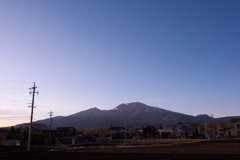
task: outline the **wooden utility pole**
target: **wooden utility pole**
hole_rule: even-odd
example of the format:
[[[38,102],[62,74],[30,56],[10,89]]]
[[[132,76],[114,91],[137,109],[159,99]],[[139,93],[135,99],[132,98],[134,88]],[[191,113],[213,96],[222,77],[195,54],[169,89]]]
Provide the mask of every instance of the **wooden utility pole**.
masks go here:
[[[49,129],[49,145],[51,145],[51,133],[52,119],[53,114],[52,109],[50,113],[49,111],[50,121],[50,122],[49,126],[50,124]]]
[[[213,126],[213,138],[215,138],[215,132],[214,121],[213,123],[214,118],[213,114],[211,114]]]
[[[113,139],[112,134],[112,121],[110,121],[110,125],[111,133],[111,141]]]
[[[205,133],[208,133],[206,119],[205,121]]]
[[[166,121],[165,116],[163,120],[164,120],[164,132],[166,132]]]
[[[27,149],[29,152],[31,148],[31,144],[32,130],[32,123],[33,115],[34,103],[35,93],[39,93],[35,91],[37,87],[36,85],[35,87],[35,81],[34,83],[33,81],[34,85],[32,88],[29,89],[34,91],[32,92],[28,92],[33,95],[32,98],[32,102],[30,108],[31,106],[31,111],[30,126],[29,130],[28,145]]]
[[[125,138],[127,141],[127,120],[125,120]]]

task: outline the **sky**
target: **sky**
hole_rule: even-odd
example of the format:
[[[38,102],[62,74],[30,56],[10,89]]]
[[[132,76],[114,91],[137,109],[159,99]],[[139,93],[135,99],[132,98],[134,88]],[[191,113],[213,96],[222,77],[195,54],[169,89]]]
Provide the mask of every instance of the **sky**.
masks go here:
[[[39,1],[33,0],[0,1],[0,127],[8,126],[30,121],[30,104],[33,96],[29,92],[35,81],[38,93],[35,97],[34,121],[50,117],[48,112],[53,111],[55,116],[66,116],[95,107],[104,110],[109,110],[122,103],[128,103],[136,101],[140,101],[148,105],[195,116],[201,114],[212,114],[216,117],[233,116],[240,116],[239,108],[240,104],[240,55],[239,51],[240,41],[240,0],[203,0],[199,1],[187,0],[103,0],[48,0]]]

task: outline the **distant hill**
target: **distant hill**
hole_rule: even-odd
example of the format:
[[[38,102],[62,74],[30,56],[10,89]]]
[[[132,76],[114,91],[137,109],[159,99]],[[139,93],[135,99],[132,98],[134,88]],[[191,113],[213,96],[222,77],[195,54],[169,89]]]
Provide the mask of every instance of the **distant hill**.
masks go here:
[[[135,126],[144,126],[148,125],[161,124],[163,125],[165,120],[166,126],[172,126],[180,121],[184,122],[195,123],[203,123],[206,121],[210,122],[213,119],[207,115],[201,115],[195,116],[184,114],[163,109],[156,107],[152,107],[142,103],[138,102],[133,102],[131,103],[121,104],[114,108],[110,110],[101,110],[97,108],[93,108],[83,111],[67,116],[61,116],[53,118],[53,127],[68,126],[72,126],[78,129],[82,129],[99,128],[99,127],[106,128],[110,127],[110,123],[112,123],[112,126],[125,126],[125,121],[128,128]],[[215,118],[213,122],[228,122],[232,119],[237,117],[225,117],[221,118]],[[49,119],[41,120],[36,123],[41,123],[49,126]]]

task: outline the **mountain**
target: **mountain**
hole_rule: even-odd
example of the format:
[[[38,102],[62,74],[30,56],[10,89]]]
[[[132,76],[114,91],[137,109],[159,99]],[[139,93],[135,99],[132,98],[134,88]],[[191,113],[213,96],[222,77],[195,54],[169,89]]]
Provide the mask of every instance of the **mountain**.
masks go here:
[[[166,126],[172,126],[180,121],[184,122],[195,123],[203,123],[206,121],[210,122],[213,119],[207,115],[201,115],[195,116],[184,114],[163,109],[156,107],[152,107],[142,103],[138,102],[133,102],[131,103],[121,104],[114,108],[110,110],[101,110],[96,107],[67,116],[54,117],[52,123],[53,127],[68,126],[72,126],[78,129],[82,129],[99,128],[99,127],[106,128],[110,127],[110,122],[114,126],[125,126],[125,121],[128,128],[135,126],[142,126],[158,124],[166,124]],[[232,119],[237,117],[224,117],[222,118],[218,118],[214,119],[214,122],[228,122]],[[41,123],[49,126],[49,119],[41,120],[36,123]]]

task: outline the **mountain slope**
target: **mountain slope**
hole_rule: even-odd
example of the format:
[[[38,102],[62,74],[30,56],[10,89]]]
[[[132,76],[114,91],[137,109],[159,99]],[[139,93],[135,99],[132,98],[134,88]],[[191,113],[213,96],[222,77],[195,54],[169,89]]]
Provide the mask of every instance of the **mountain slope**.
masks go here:
[[[101,110],[97,108],[93,108],[74,114],[68,116],[62,117],[53,118],[53,124],[55,127],[66,126],[72,126],[78,129],[82,129],[97,128],[101,127],[104,128],[108,128],[112,122],[112,126],[125,126],[125,121],[127,124],[127,128],[134,126],[144,126],[148,125],[161,124],[165,123],[168,126],[172,126],[180,121],[192,123],[202,123],[206,121],[212,121],[212,118],[206,115],[193,116],[167,110],[156,107],[152,107],[142,103],[136,102],[132,102],[134,103],[121,104],[114,108],[110,110]],[[230,121],[233,117],[226,117],[222,118],[214,119],[215,122],[225,122]],[[49,125],[49,119],[44,119],[46,120],[36,121],[39,123]]]

